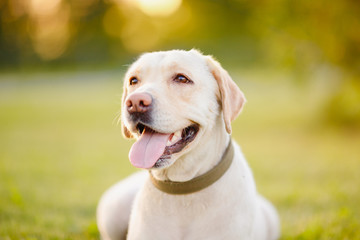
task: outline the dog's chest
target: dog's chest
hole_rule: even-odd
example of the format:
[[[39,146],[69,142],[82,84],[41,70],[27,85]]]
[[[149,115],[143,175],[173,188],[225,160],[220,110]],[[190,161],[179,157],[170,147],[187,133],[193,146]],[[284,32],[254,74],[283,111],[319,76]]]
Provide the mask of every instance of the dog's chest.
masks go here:
[[[139,239],[172,239],[209,239],[210,236],[215,237],[210,239],[220,239],[229,233],[229,238],[240,237],[239,234],[247,234],[246,231],[238,231],[241,229],[249,229],[249,225],[252,219],[253,195],[249,189],[247,189],[248,184],[239,179],[240,174],[235,174],[230,171],[220,180],[208,188],[194,194],[180,195],[172,195],[161,192],[157,189],[149,182],[145,185],[143,191],[140,192],[133,208],[138,210],[133,214],[130,222],[130,226],[137,226],[137,232],[145,233]],[[130,227],[129,236],[131,236],[132,229]]]

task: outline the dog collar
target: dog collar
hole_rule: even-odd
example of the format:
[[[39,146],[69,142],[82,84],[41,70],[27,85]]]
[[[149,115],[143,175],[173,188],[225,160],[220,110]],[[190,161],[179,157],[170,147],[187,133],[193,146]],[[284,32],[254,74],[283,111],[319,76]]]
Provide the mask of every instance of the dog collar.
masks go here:
[[[215,182],[223,176],[230,166],[232,162],[234,154],[234,147],[230,138],[229,144],[226,149],[224,153],[220,162],[213,168],[204,174],[185,182],[177,182],[166,180],[164,181],[155,179],[149,170],[151,181],[156,188],[163,192],[170,194],[177,195],[184,194],[188,194],[196,192],[206,188]]]

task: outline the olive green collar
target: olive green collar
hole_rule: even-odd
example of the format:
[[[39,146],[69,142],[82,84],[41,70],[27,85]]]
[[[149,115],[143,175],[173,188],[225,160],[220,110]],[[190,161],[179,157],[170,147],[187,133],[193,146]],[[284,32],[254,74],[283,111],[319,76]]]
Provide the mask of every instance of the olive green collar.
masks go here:
[[[234,147],[230,138],[229,144],[226,149],[224,153],[220,162],[213,168],[209,171],[204,174],[185,182],[177,182],[166,180],[164,181],[155,179],[150,171],[150,177],[151,181],[155,187],[163,192],[170,194],[176,195],[193,193],[201,190],[209,186],[215,182],[223,176],[230,166],[232,162],[234,154]]]

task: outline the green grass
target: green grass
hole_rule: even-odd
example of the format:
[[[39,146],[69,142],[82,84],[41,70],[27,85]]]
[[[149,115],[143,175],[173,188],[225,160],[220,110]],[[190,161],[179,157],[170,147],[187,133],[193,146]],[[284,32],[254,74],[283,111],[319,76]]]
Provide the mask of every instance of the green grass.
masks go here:
[[[120,127],[113,123],[120,106],[121,73],[96,72],[92,73],[41,73],[0,75],[0,239],[98,239],[95,216],[97,202],[103,191],[120,179],[135,171],[127,159],[127,153],[132,142],[122,139]],[[240,144],[253,170],[259,191],[273,202],[279,210],[282,224],[282,239],[360,239],[360,191],[360,136],[359,131],[324,126],[321,121],[322,99],[309,86],[295,85],[285,78],[278,80],[260,81],[264,76],[250,72],[242,74],[248,79],[239,84],[247,96],[248,102],[242,114],[233,124],[234,137]]]

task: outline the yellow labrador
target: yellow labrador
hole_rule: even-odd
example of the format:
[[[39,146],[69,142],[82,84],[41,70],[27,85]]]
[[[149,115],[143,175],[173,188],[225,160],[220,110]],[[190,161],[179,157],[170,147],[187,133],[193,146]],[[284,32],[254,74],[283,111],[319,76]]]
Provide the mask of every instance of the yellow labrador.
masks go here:
[[[244,95],[219,63],[209,56],[205,56],[195,50],[187,51],[174,50],[162,52],[145,53],[128,70],[125,77],[122,104],[122,126],[125,137],[137,139],[129,153],[130,162],[136,167],[148,170],[136,173],[110,188],[102,197],[98,207],[97,220],[102,239],[148,239],[152,240],[201,239],[277,239],[280,233],[278,216],[272,205],[257,193],[254,180],[250,169],[237,144],[231,140],[231,121],[237,117],[245,102]]]

